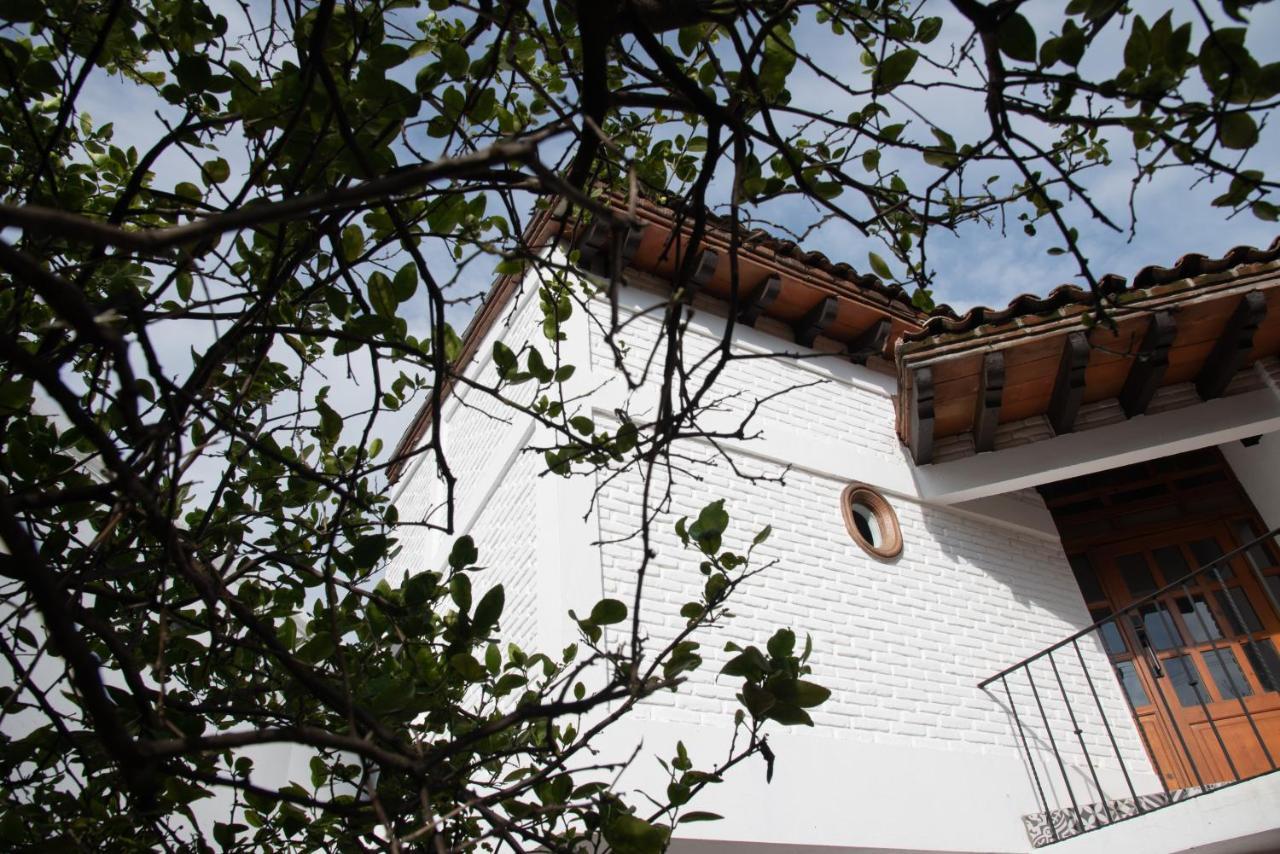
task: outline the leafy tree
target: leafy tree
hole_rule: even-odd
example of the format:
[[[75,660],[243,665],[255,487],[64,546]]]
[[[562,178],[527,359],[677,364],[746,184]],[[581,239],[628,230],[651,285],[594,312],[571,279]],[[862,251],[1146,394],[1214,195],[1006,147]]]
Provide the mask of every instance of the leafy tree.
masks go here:
[[[0,513],[3,655],[0,839],[6,847],[222,848],[569,849],[585,841],[621,852],[660,851],[693,795],[749,756],[769,753],[765,724],[803,724],[828,692],[806,680],[808,652],[785,627],[762,649],[737,650],[723,674],[743,682],[735,752],[703,770],[678,746],[658,807],[628,803],[586,756],[595,736],[656,690],[679,689],[700,663],[698,631],[725,618],[728,599],[760,566],[718,499],[677,530],[708,578],[677,639],[657,646],[641,633],[640,601],[604,600],[577,621],[581,640],[563,653],[525,651],[502,643],[503,589],[472,584],[479,556],[469,538],[458,538],[448,562],[394,587],[374,581],[410,524],[453,528],[454,483],[436,418],[461,345],[455,327],[476,295],[470,278],[495,270],[540,281],[546,344],[496,354],[502,381],[477,389],[537,420],[558,439],[545,458],[553,474],[635,471],[647,486],[637,533],[648,543],[675,443],[724,436],[699,426],[718,374],[733,357],[727,341],[696,372],[684,360],[681,304],[668,307],[657,361],[662,404],[656,417],[600,429],[563,397],[562,322],[590,298],[525,237],[529,213],[566,201],[565,227],[629,219],[602,191],[674,200],[698,243],[716,206],[735,235],[793,196],[886,248],[869,256],[875,273],[912,284],[921,306],[930,304],[929,234],[1004,217],[1053,232],[1093,285],[1081,224],[1113,221],[1088,192],[1087,170],[1116,170],[1111,148],[1132,149],[1133,185],[1175,168],[1227,185],[1214,205],[1276,220],[1275,181],[1256,165],[1260,137],[1280,89],[1280,64],[1254,58],[1241,0],[1136,15],[1117,0],[1072,0],[1052,15],[1017,0],[910,3],[899,0],[472,0],[311,0],[214,6],[201,0],[3,0],[0,4],[0,275]],[[397,520],[383,492],[388,470],[424,454],[450,487],[440,521]],[[259,786],[244,747],[288,743],[313,751],[311,785]],[[393,453],[384,448],[385,419],[422,406],[432,419],[420,446]],[[204,840],[191,808],[219,791],[233,804]],[[111,117],[120,108],[157,118],[145,145]],[[978,104],[985,130],[936,107],[950,99]],[[355,372],[362,399],[344,403],[328,378]],[[821,108],[794,96],[800,79],[821,91]]]

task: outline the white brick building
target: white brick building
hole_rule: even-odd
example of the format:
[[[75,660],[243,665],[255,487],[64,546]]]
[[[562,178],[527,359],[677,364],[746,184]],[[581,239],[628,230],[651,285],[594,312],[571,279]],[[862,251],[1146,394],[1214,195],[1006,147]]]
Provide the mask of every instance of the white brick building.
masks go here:
[[[1235,580],[1172,574],[1162,561],[1178,552],[1197,571],[1204,543],[1216,536],[1223,552],[1280,525],[1280,246],[1142,272],[1126,288],[1115,332],[1087,327],[1088,295],[1072,292],[963,317],[922,315],[888,287],[783,245],[757,239],[740,254],[740,300],[728,301],[728,266],[705,256],[684,344],[687,363],[715,348],[730,312],[740,312],[734,352],[789,354],[731,362],[715,386],[724,402],[704,423],[734,425],[758,399],[754,438],[711,445],[691,440],[659,525],[644,595],[647,632],[657,640],[682,627],[679,606],[697,595],[704,581],[671,524],[723,496],[739,541],[768,524],[774,533],[758,552],[777,563],[734,596],[735,619],[702,642],[706,663],[689,689],[655,696],[604,745],[605,753],[647,745],[625,782],[664,786],[649,760],[682,739],[696,757],[722,754],[737,704],[735,680],[717,677],[725,641],[761,644],[781,625],[812,632],[814,679],[834,692],[808,727],[780,728],[770,740],[779,758],[771,784],[751,765],[701,795],[695,808],[723,813],[725,821],[678,826],[673,852],[1025,851],[1047,842],[1064,851],[1265,851],[1280,848],[1280,775],[1266,774],[1280,758],[1280,684],[1268,674],[1280,625],[1275,543],[1225,558]],[[637,552],[638,476],[555,478],[531,447],[551,440],[531,419],[513,418],[488,396],[459,385],[444,403],[439,427],[458,489],[452,535],[406,527],[392,577],[441,564],[454,536],[469,533],[508,597],[503,637],[529,647],[557,649],[575,637],[568,609],[586,610],[604,595],[630,602]],[[651,417],[656,404],[653,378],[629,394],[604,335],[613,308],[603,295],[572,314],[561,360],[578,367],[566,390],[598,424]],[[671,214],[645,204],[643,235],[629,243],[617,307],[627,370],[639,377],[662,329],[654,310],[671,298]],[[468,334],[463,371],[483,384],[495,381],[494,340],[516,349],[541,332],[537,284],[507,279],[497,287]],[[901,554],[879,559],[857,544],[840,505],[849,483],[867,484],[888,501],[901,527]],[[399,475],[396,498],[401,520],[439,519],[443,486],[426,454]],[[1160,568],[1149,591],[1135,581],[1134,554]],[[1109,616],[1120,617],[1020,667],[1015,666]],[[1157,316],[1179,320],[1173,337],[1156,335]],[[725,255],[724,232],[713,231],[703,246]],[[776,276],[781,294],[752,289]],[[421,422],[406,436],[406,448],[422,440]],[[593,236],[581,243],[589,267]]]

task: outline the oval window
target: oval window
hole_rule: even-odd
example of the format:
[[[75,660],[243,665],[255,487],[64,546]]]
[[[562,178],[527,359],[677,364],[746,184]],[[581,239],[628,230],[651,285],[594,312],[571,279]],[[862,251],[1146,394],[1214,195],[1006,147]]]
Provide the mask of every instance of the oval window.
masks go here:
[[[902,536],[896,514],[891,506],[883,496],[869,487],[859,484],[851,484],[842,492],[842,512],[846,526],[851,536],[864,551],[877,558],[893,558],[902,551]]]

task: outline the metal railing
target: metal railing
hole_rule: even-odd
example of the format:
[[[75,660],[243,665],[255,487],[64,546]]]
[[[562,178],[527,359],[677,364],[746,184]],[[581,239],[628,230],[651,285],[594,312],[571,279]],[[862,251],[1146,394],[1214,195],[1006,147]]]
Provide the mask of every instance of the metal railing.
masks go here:
[[[1280,529],[1276,528],[1180,577],[978,684],[1006,708],[1035,790],[1040,814],[1023,817],[1034,845],[1047,845],[1277,770],[1280,753],[1274,722],[1260,726],[1249,699],[1280,691],[1280,657],[1265,627],[1280,621],[1280,578],[1275,573],[1275,545]],[[1234,653],[1242,650],[1259,690],[1255,692]],[[1261,595],[1239,597],[1239,592],[1252,584],[1236,574],[1244,568]],[[1234,738],[1224,738],[1222,729],[1226,720],[1237,730]],[[1171,596],[1182,625],[1180,630],[1167,606]],[[1228,623],[1224,626],[1207,603],[1213,600]],[[1263,620],[1255,606],[1271,609],[1272,620]],[[1195,652],[1205,659],[1209,676],[1195,663]],[[1218,699],[1208,693],[1208,681],[1217,687]],[[1124,793],[1112,798],[1107,789]]]

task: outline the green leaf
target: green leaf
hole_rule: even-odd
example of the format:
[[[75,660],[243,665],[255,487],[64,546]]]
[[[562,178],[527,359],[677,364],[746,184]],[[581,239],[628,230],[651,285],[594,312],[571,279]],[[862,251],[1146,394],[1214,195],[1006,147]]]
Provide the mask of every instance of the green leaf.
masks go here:
[[[1277,221],[1280,210],[1277,206],[1271,203],[1261,200],[1254,203],[1251,207],[1252,213],[1258,218],[1267,221],[1273,222]]]
[[[794,41],[783,23],[770,31],[764,42],[764,53],[757,76],[764,91],[772,96],[786,92],[786,79],[794,67],[797,58]]]
[[[362,255],[364,248],[364,234],[358,225],[349,225],[342,230],[341,237],[341,247],[343,259],[348,263],[353,263]]]
[[[996,34],[1000,51],[1010,58],[1021,62],[1034,63],[1037,57],[1037,38],[1034,28],[1024,16],[1015,12],[1009,15],[1000,23]]]
[[[378,270],[370,275],[367,284],[370,303],[378,315],[385,317],[395,317],[398,305],[398,300],[391,279]]]
[[[201,170],[202,177],[207,186],[224,182],[230,178],[230,167],[227,161],[222,158],[215,158],[202,165]]]
[[[495,341],[493,347],[493,358],[500,378],[507,379],[518,367],[518,361],[516,355],[507,345],[500,341]]]
[[[337,440],[341,433],[343,425],[343,418],[323,400],[318,400],[316,406],[321,419],[320,428],[320,436],[327,444],[331,444]]]
[[[741,699],[753,718],[763,718],[776,704],[776,698],[767,690],[750,682],[743,684]]]
[[[721,675],[741,677],[750,680],[760,679],[772,669],[761,651],[756,646],[750,646],[725,664],[721,670]]]
[[[831,692],[827,689],[814,683],[796,679],[782,679],[774,678],[769,681],[768,686],[778,699],[780,703],[801,708],[811,708],[820,705],[830,697]]]
[[[505,603],[505,594],[503,585],[498,584],[487,592],[476,606],[472,619],[477,632],[484,632],[496,625],[503,611]]]
[[[795,703],[804,708],[811,708],[822,704],[831,696],[831,690],[813,683],[798,679],[795,683]]]
[[[783,702],[775,702],[767,711],[764,716],[786,726],[799,725],[813,726],[812,718],[805,710],[794,704]]]
[[[626,605],[618,599],[606,598],[596,603],[591,610],[589,621],[594,624],[600,626],[616,624],[625,620],[628,612]]]
[[[796,640],[795,633],[789,629],[779,629],[770,639],[767,644],[768,653],[776,659],[790,656],[794,651]]]
[[[451,656],[449,660],[451,666],[461,674],[466,681],[477,682],[484,681],[488,673],[483,665],[468,653],[459,653]]]
[[[703,811],[691,811],[680,816],[678,823],[682,824],[687,823],[722,820],[723,816],[715,813]]]
[[[458,42],[451,42],[444,47],[442,54],[443,69],[451,76],[455,78],[460,78],[466,76],[470,63],[466,50]]]
[[[1234,112],[1223,115],[1219,120],[1218,124],[1219,138],[1224,146],[1231,149],[1241,150],[1250,148],[1258,142],[1259,134],[1257,125],[1250,114],[1242,112]]]
[[[439,577],[435,572],[423,571],[410,576],[403,584],[404,605],[414,610],[425,604],[431,599],[437,588]]]
[[[535,348],[530,347],[526,359],[529,372],[541,383],[548,383],[552,381],[554,375],[552,370],[547,367],[539,351]]]
[[[618,813],[605,826],[603,835],[612,854],[660,854],[665,849],[670,832],[669,828],[653,825],[629,813]]]
[[[921,20],[917,26],[916,33],[916,41],[925,44],[932,42],[940,33],[943,23],[942,17],[926,17]]]
[[[878,95],[885,94],[908,78],[919,57],[918,53],[912,49],[908,48],[899,51],[885,58],[877,67],[873,75],[873,91]]]
[[[720,499],[705,506],[700,513],[698,519],[688,530],[688,534],[697,542],[700,549],[707,554],[716,554],[720,548],[722,535],[729,523],[729,517],[724,508],[724,500]]]
[[[395,275],[393,282],[395,296],[402,303],[412,298],[418,288],[418,273],[415,263],[408,263],[401,267]]]
[[[892,271],[884,260],[879,254],[872,252],[868,252],[870,265],[874,273],[884,279],[893,279]]]
[[[464,535],[455,541],[448,559],[450,565],[454,570],[459,571],[469,566],[474,565],[478,558],[478,553],[473,538],[469,535]]]
[[[1124,48],[1124,59],[1126,66],[1136,74],[1144,74],[1151,62],[1151,43],[1150,30],[1141,15],[1137,15],[1134,19],[1129,37]]]
[[[459,573],[450,579],[450,594],[451,598],[461,613],[465,614],[469,612],[472,601],[472,588],[470,580],[467,575]]]

